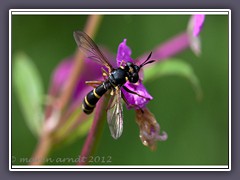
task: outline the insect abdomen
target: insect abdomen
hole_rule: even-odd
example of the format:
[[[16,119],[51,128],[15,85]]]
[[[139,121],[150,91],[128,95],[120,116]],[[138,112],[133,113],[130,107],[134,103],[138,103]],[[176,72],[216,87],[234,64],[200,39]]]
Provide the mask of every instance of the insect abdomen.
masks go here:
[[[101,85],[100,85],[88,93],[85,97],[83,101],[82,108],[85,113],[88,114],[92,113],[96,105],[96,104],[99,100],[107,91],[107,88],[106,90],[103,84]]]

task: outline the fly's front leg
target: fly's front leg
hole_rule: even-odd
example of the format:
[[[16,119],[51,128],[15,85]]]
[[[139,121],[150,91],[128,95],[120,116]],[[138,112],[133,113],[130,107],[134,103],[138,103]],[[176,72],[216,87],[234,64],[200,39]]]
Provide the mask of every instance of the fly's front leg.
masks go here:
[[[129,89],[125,86],[122,86],[124,90],[125,90],[129,93],[137,95],[140,97],[145,98],[145,99],[150,100],[150,98],[148,98],[133,91]]]
[[[120,64],[120,67],[124,68],[123,67],[123,66],[121,65],[126,64],[126,63],[123,59]]]
[[[111,67],[107,66],[108,70],[108,74],[110,74],[112,70]]]

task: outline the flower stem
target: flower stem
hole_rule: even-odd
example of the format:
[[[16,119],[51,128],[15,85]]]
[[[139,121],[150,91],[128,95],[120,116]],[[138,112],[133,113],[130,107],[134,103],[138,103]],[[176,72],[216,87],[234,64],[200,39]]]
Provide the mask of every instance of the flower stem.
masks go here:
[[[35,151],[33,155],[32,156],[30,163],[30,165],[37,165],[44,164],[44,163],[46,160],[46,158],[50,150],[51,146],[51,140],[48,134],[46,133],[45,135],[44,132],[40,139]]]
[[[106,113],[103,109],[102,107],[106,107],[105,105],[107,101],[105,96],[103,96],[99,101],[96,108],[93,122],[92,126],[88,134],[87,139],[86,139],[80,155],[80,159],[85,158],[86,158],[86,160],[78,162],[78,165],[84,165],[88,163],[88,157],[92,154],[93,154],[96,148],[102,133],[103,127],[105,121]]]
[[[77,81],[80,73],[83,68],[83,59],[84,55],[79,51],[78,50],[75,56],[75,60],[72,72],[71,73],[69,79],[69,81],[67,81],[66,87],[60,97],[58,101],[59,103],[59,109],[62,111],[68,103],[72,95]],[[91,38],[94,38],[96,32],[100,23],[102,16],[96,15],[93,15],[89,16],[87,23],[84,29],[84,32],[88,34]]]
[[[83,68],[83,54],[79,51],[77,51],[75,55],[74,67],[71,73],[67,82],[66,87],[62,93],[57,101],[57,110],[62,113],[66,106],[69,102],[70,98],[72,95],[77,81],[80,73]],[[42,129],[43,134],[40,138],[37,146],[32,156],[33,162],[30,162],[31,165],[38,165],[43,164],[50,150],[52,143],[50,134],[51,134],[50,130],[46,132],[46,128]],[[89,36],[93,38],[96,33],[97,30],[99,25],[102,18],[102,16],[96,15],[93,15],[89,16],[86,24],[84,30]],[[52,115],[46,114],[46,116],[50,116]],[[52,132],[55,129],[51,129]]]

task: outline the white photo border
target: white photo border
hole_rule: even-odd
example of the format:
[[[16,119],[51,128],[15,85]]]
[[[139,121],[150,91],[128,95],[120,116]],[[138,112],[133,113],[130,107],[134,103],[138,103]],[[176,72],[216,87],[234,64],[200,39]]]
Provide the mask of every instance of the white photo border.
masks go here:
[[[9,170],[12,171],[231,171],[231,10],[229,9],[10,9],[9,12]],[[90,14],[113,15],[121,15],[125,14],[132,15],[148,15],[152,14],[159,15],[191,15],[195,14],[216,15],[228,15],[229,24],[229,54],[228,58],[229,74],[228,73],[229,79],[229,97],[228,101],[229,105],[229,115],[228,120],[229,124],[228,145],[228,165],[188,165],[189,166],[183,165],[176,166],[170,165],[165,166],[159,165],[150,166],[138,165],[123,165],[119,166],[111,165],[107,166],[91,165],[80,166],[66,165],[40,165],[12,165],[11,142],[11,126],[12,128],[11,119],[11,109],[12,79],[11,62],[12,58],[11,49],[12,36],[11,35],[12,15],[92,15]]]

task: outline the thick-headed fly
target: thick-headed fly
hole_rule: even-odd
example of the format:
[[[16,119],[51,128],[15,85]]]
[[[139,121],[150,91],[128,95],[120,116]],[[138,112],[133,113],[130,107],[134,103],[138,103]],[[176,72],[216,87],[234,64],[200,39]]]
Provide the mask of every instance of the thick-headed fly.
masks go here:
[[[123,110],[122,103],[121,99],[123,99],[127,105],[128,104],[127,100],[124,95],[121,91],[121,87],[129,93],[135,94],[141,97],[146,98],[139,94],[135,92],[128,89],[124,84],[128,81],[131,83],[137,83],[139,79],[139,72],[142,67],[147,64],[154,62],[154,60],[149,60],[151,56],[151,52],[148,57],[142,64],[138,66],[135,64],[129,62],[125,63],[123,59],[120,67],[116,68],[115,70],[104,55],[90,37],[86,33],[79,31],[74,32],[74,37],[79,49],[83,51],[87,57],[100,64],[104,66],[108,69],[108,73],[104,68],[102,68],[103,76],[105,80],[103,81],[86,81],[86,84],[96,87],[86,95],[83,101],[82,108],[85,113],[88,114],[92,113],[96,105],[99,100],[106,92],[110,91],[111,97],[108,104],[107,109],[107,119],[111,133],[112,137],[116,139],[120,137],[122,133],[123,129]]]

